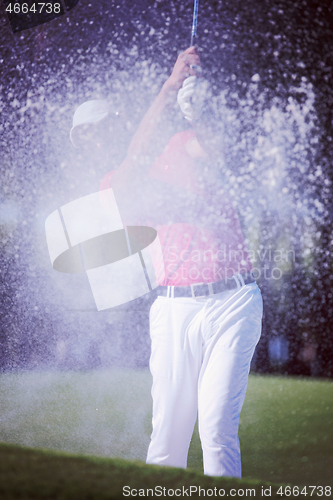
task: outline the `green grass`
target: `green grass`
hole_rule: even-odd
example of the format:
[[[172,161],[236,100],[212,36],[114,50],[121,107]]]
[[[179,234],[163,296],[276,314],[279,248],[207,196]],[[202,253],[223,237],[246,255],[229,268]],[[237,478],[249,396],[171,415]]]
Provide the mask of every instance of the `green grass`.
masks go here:
[[[298,485],[302,484],[313,485],[333,485],[333,381],[323,381],[271,376],[267,377],[251,376],[247,396],[243,409],[240,424],[240,436],[243,458],[243,473],[245,477],[260,478],[277,482],[282,481],[288,482]]]
[[[243,478],[259,478],[277,483],[282,482],[298,485],[333,485],[333,381],[316,380],[277,376],[258,376],[252,375],[249,379],[248,389],[241,415],[239,435],[241,445]],[[192,440],[188,465],[198,470],[201,465],[201,450],[199,437],[196,431]]]
[[[38,448],[42,448],[82,454],[144,461],[151,431],[151,377],[147,371],[114,370],[87,372],[63,372],[4,374],[0,375],[0,441]],[[332,381],[251,375],[246,398],[241,416],[240,435],[242,453],[243,477],[280,484],[285,483],[296,485],[331,485],[333,466],[333,385]],[[188,466],[192,471],[202,471],[202,461],[200,441],[196,427],[190,448]]]
[[[188,495],[192,486],[192,498],[200,498],[194,488],[210,489],[225,490],[225,497],[230,493],[237,499],[250,496],[250,489],[253,497],[260,496],[262,486],[268,489],[269,485],[259,481],[241,480],[229,478],[212,478],[196,472],[173,468],[147,465],[143,463],[114,459],[73,456],[42,450],[25,449],[6,444],[0,444],[0,500],[31,500],[98,500],[118,498],[126,498],[123,494],[124,486],[131,489],[136,489],[139,497],[140,489],[144,491],[145,495],[151,497],[151,492],[147,494],[147,489],[166,488],[165,493],[170,489],[174,490],[186,488]],[[278,487],[272,486],[272,498],[282,498],[276,495]],[[200,497],[204,497],[202,491]]]

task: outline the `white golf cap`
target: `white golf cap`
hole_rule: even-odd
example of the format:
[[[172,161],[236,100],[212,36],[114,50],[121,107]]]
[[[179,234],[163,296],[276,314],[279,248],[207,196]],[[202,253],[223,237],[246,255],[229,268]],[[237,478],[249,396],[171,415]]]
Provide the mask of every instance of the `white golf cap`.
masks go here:
[[[102,100],[91,100],[85,102],[78,107],[75,112],[73,118],[73,125],[70,132],[70,138],[72,143],[75,147],[79,147],[75,143],[75,139],[73,133],[78,126],[90,123],[96,123],[100,121],[108,115],[110,111],[111,106],[109,102]]]

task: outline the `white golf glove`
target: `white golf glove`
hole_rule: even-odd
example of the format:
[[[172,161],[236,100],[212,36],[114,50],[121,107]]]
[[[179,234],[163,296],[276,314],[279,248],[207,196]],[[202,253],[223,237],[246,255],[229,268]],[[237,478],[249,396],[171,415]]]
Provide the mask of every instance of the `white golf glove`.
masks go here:
[[[184,80],[182,87],[178,90],[177,101],[183,114],[188,121],[191,122],[199,119],[202,113],[203,105],[205,100],[207,87],[208,87],[208,82],[200,80],[195,76],[190,76]]]

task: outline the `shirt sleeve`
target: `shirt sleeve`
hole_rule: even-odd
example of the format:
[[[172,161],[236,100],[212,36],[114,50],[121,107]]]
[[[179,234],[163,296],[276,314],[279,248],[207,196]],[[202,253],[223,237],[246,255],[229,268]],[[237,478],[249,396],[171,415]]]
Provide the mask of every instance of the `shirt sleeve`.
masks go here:
[[[196,136],[195,131],[189,129],[182,132],[180,132],[181,140],[184,147],[184,149],[188,140]]]

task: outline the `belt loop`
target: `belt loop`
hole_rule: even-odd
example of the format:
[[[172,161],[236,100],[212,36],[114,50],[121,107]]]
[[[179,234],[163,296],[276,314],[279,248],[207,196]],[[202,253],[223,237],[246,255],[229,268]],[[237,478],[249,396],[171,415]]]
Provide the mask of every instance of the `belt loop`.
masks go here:
[[[171,298],[174,298],[174,286],[171,286]]]
[[[170,298],[170,286],[168,286],[167,289],[167,298]]]
[[[212,283],[207,283],[209,292],[209,295],[213,295],[214,294],[213,287]]]
[[[241,288],[242,285],[240,280],[238,276],[240,275],[235,274],[237,275],[233,275],[232,277],[235,281],[237,286],[237,289]]]
[[[242,274],[238,273],[240,274],[237,274],[237,276],[241,284],[241,286],[245,286],[245,282],[243,277]]]

